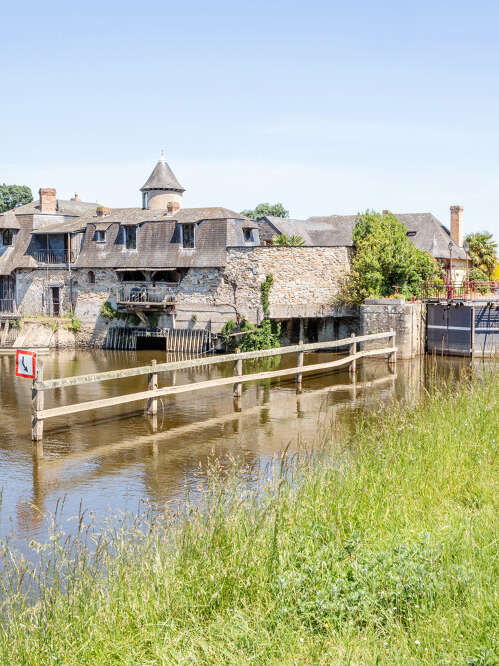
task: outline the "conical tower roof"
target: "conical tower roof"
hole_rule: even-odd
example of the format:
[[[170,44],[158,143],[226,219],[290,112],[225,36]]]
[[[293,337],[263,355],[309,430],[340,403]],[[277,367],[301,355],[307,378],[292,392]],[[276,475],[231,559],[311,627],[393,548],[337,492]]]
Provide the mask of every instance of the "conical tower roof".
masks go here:
[[[186,190],[180,184],[168,164],[162,156],[154,168],[146,182],[141,189],[141,192],[153,190],[171,190],[182,193]]]

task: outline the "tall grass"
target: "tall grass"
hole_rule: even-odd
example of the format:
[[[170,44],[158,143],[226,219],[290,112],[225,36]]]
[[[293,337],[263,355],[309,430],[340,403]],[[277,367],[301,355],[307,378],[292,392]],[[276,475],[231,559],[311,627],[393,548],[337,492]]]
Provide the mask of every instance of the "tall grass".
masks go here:
[[[295,471],[289,466],[260,494],[244,492],[237,481],[213,479],[201,508],[189,508],[182,522],[166,517],[149,525],[143,522],[97,533],[86,530],[83,516],[78,542],[66,543],[55,527],[53,540],[41,550],[43,565],[37,569],[15,560],[5,544],[0,635],[0,658],[4,664],[444,664],[498,665],[498,600],[497,589],[499,381],[495,373],[429,391],[419,404],[409,410],[401,405],[359,421],[354,433],[338,443],[330,443],[330,453]],[[29,595],[35,585],[36,603]]]

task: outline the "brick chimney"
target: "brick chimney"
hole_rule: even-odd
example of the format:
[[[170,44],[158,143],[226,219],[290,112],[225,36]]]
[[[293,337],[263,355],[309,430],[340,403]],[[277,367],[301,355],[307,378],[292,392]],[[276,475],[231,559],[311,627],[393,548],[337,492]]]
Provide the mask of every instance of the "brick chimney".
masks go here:
[[[382,211],[382,215],[385,216],[390,215],[391,213],[391,211],[387,209],[383,209]]]
[[[76,192],[74,195],[75,196],[71,198],[71,201],[78,202],[82,201],[81,200]]]
[[[463,211],[463,207],[458,205],[450,206],[450,235],[455,244],[461,247],[463,244],[463,227],[462,223]]]
[[[57,208],[56,189],[52,188],[39,188],[40,209],[42,213],[55,213]]]

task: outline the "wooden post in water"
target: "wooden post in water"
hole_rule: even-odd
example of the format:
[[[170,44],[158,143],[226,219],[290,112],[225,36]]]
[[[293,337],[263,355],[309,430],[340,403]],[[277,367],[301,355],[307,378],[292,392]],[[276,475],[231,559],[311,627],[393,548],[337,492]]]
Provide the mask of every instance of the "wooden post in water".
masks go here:
[[[158,372],[153,372],[148,374],[148,390],[156,390],[158,387]],[[147,408],[146,410],[149,415],[156,415],[157,413],[158,402],[157,398],[150,398],[147,403]],[[152,360],[150,365],[155,366],[156,364],[156,360]]]
[[[357,353],[357,344],[355,340],[355,333],[352,333],[351,336],[352,340],[353,340],[349,347],[349,355],[353,355]],[[350,364],[349,369],[350,374],[355,374],[356,370],[356,359],[353,359]]]
[[[304,363],[304,351],[297,351],[297,359],[296,364],[299,368],[303,367]],[[302,388],[302,380],[303,376],[301,372],[298,372],[295,377],[298,392],[301,392]],[[303,345],[303,339],[300,339],[299,345]]]
[[[299,320],[299,345],[304,345],[304,321],[301,317]],[[302,391],[302,373],[296,373],[295,379],[297,387],[297,391],[300,392]],[[302,367],[304,363],[304,352],[300,351],[297,354],[297,361],[296,363],[297,367]]]
[[[242,376],[242,359],[234,360],[233,371],[234,376]],[[242,394],[242,383],[239,382],[234,384],[233,390],[233,394],[234,398],[241,398]],[[240,353],[240,348],[236,348],[235,352],[236,354]]]
[[[391,364],[395,364],[396,362],[396,351],[395,351],[388,353],[388,363]],[[388,338],[391,347],[395,347],[395,332],[392,332],[392,335]]]
[[[32,442],[41,442],[43,438],[43,420],[39,420],[36,414],[44,408],[44,391],[37,388],[36,384],[43,381],[43,361],[38,359],[37,358],[36,371],[36,375],[33,380],[32,389]],[[43,456],[43,446],[36,446],[36,453]]]

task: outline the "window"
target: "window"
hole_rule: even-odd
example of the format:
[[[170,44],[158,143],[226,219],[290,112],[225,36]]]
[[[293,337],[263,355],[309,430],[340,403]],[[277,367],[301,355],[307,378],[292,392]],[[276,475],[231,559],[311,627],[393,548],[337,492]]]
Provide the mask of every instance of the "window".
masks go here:
[[[103,230],[97,230],[95,231],[94,240],[97,242],[105,242],[106,238],[106,232]]]
[[[406,237],[412,237],[416,236],[417,232],[415,231],[408,231],[406,235],[408,236]]]
[[[95,284],[96,280],[95,277],[95,272],[93,271],[89,271],[88,274],[87,279],[88,277],[88,282],[91,284]]]
[[[247,242],[253,242],[253,232],[251,228],[243,228],[243,233],[244,241]]]
[[[182,224],[182,243],[184,248],[195,248],[195,228],[194,224]]]
[[[136,249],[136,242],[137,228],[134,226],[125,226],[125,243],[126,249]]]
[[[2,240],[3,246],[7,247],[13,245],[13,233],[11,229],[7,229],[3,231],[2,236]]]

